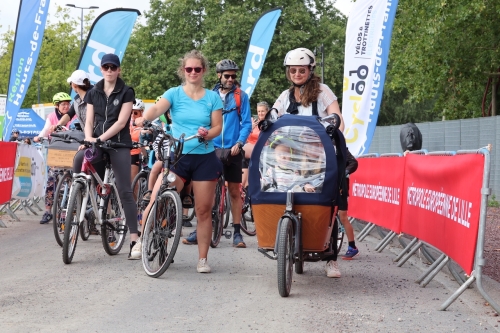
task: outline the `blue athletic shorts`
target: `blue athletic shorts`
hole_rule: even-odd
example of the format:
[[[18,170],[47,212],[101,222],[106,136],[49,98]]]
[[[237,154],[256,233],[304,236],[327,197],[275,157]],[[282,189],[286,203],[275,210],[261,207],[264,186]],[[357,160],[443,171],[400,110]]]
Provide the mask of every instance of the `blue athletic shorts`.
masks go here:
[[[171,168],[171,171],[183,179],[186,184],[190,184],[191,180],[196,181],[216,181],[222,172],[222,164],[214,152],[206,154],[187,154],[181,155],[176,165]]]

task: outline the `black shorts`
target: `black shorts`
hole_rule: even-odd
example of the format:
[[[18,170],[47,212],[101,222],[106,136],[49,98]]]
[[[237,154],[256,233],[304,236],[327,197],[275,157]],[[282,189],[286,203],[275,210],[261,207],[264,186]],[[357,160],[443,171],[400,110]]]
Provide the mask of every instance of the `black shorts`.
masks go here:
[[[242,169],[248,169],[249,167],[249,165],[250,159],[248,159],[243,156],[242,159]]]
[[[228,164],[223,164],[223,172],[225,180],[225,181],[235,183],[241,183],[242,181],[242,154],[238,154],[234,156],[230,156],[228,160]]]
[[[215,151],[207,154],[191,154],[181,155],[176,165],[171,168],[171,171],[183,179],[186,184],[190,184],[191,180],[196,181],[216,181],[222,172],[221,163],[215,154]]]
[[[131,165],[135,165],[139,167],[140,167],[140,154],[134,154],[136,155],[131,155]]]
[[[343,183],[341,184],[341,188],[340,193],[338,199],[338,210],[347,211],[348,209],[348,201],[349,181],[348,179],[344,177],[343,179]]]

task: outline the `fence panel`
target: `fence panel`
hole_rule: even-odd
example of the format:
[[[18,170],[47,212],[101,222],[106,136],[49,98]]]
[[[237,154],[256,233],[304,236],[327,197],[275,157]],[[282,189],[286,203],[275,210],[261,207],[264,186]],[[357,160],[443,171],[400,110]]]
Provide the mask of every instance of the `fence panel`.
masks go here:
[[[490,185],[493,193],[498,199],[500,196],[500,154],[495,153],[500,145],[500,130],[496,131],[497,125],[500,129],[500,117],[493,117],[443,121],[428,123],[417,123],[423,137],[423,148],[432,151],[454,151],[462,149],[476,149],[490,144],[494,145],[491,151],[491,176]],[[391,126],[377,126],[373,141],[370,148],[369,153],[377,153],[381,154],[390,153],[401,153],[401,148],[399,138],[399,133],[402,125],[395,125]]]

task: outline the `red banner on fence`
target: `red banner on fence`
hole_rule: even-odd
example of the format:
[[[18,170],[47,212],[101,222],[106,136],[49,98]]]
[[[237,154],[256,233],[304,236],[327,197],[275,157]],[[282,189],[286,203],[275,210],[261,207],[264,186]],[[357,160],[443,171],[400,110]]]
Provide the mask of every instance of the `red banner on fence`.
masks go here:
[[[373,223],[399,233],[400,228],[402,189],[405,167],[405,158],[401,157],[382,157],[378,158],[358,158],[358,170],[350,176],[350,192],[348,212],[349,216]]]
[[[7,202],[11,199],[12,188],[14,176],[14,171],[16,156],[17,143],[13,142],[0,142],[0,149],[1,153],[0,162],[0,204]]]
[[[484,156],[480,154],[449,156],[435,156],[413,155],[406,155],[406,165],[402,201],[402,208],[401,231],[414,236],[436,247],[446,254],[459,264],[467,274],[472,273],[479,221],[484,162]]]

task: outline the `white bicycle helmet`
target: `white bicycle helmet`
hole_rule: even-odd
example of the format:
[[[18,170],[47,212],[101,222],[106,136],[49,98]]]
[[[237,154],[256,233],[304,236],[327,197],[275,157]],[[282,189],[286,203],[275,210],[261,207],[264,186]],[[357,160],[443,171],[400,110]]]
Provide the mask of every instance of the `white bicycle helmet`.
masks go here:
[[[308,49],[304,48],[298,48],[288,52],[285,57],[284,62],[284,66],[310,66],[313,70],[316,65],[315,56],[313,52]]]
[[[133,106],[133,110],[141,110],[143,111],[145,109],[145,105],[143,101],[140,99],[135,99]]]

